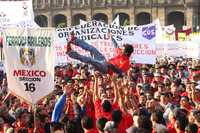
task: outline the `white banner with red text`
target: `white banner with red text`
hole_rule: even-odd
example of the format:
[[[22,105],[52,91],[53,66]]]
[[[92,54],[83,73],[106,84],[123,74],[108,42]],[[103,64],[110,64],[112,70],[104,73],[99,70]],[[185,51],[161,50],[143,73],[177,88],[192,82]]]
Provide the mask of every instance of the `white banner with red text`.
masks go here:
[[[67,42],[71,32],[74,32],[75,36],[85,41],[89,44],[92,45],[98,49],[105,56],[107,60],[111,58],[115,55],[114,51],[114,46],[109,35],[110,34],[111,34],[118,44],[120,46],[121,46],[126,43],[131,44],[134,46],[134,53],[133,53],[131,58],[132,62],[140,63],[145,64],[154,64],[156,60],[156,50],[155,46],[156,40],[156,33],[157,23],[155,22],[147,25],[139,26],[133,26],[125,27],[123,26],[109,25],[102,22],[96,21],[92,21],[85,24],[74,26],[73,27],[61,28],[56,29],[56,34],[55,55],[56,59],[55,61],[55,65],[60,65],[65,64],[68,62],[78,62],[76,61],[71,59],[65,54],[65,50]],[[83,55],[90,56],[88,52],[81,49],[75,46],[73,46],[73,50],[74,49]]]
[[[199,41],[193,40],[189,40],[191,41],[167,41],[160,43],[159,42],[156,46],[156,51],[157,57],[166,57],[164,56],[171,57],[180,57],[189,58],[200,59],[200,45]]]
[[[51,93],[54,89],[54,50],[53,46],[55,38],[55,29],[51,28],[29,29],[9,28],[4,31],[4,45],[3,49],[5,56],[5,66],[7,74],[8,88],[11,92],[27,101],[32,104],[36,104],[40,99]]]

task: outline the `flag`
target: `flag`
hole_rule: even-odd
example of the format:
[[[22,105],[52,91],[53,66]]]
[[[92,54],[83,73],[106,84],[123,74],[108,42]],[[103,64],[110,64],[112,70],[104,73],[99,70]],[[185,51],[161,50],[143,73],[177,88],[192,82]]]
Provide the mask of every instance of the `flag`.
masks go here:
[[[118,14],[111,24],[112,25],[120,26],[119,16]]]

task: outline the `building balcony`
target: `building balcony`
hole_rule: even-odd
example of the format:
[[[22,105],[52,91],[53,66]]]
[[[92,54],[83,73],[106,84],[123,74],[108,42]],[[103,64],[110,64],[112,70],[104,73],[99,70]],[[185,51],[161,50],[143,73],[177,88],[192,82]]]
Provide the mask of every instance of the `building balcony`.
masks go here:
[[[99,6],[99,8],[106,7],[106,0],[94,0],[92,4],[94,8],[98,8]]]
[[[150,6],[152,1],[153,0],[134,0],[134,5],[137,6]]]
[[[73,8],[90,8],[91,6],[91,1],[89,0],[71,0],[70,3],[70,7]]]
[[[51,7],[55,9],[56,8],[64,8],[64,2],[61,0],[56,0],[55,2],[54,0],[52,4],[51,2]]]
[[[49,9],[51,5],[50,0],[33,0],[33,9],[38,10],[45,9]]]
[[[129,5],[129,0],[113,0],[112,3],[113,8],[114,7],[118,6],[116,7],[121,7],[125,6],[125,7]]]

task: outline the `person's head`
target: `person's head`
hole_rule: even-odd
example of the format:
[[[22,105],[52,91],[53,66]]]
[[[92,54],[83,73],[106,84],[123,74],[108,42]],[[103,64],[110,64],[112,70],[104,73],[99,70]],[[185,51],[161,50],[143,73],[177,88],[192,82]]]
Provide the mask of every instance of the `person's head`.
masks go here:
[[[7,117],[8,115],[8,108],[5,104],[1,104],[0,109],[0,116]]]
[[[149,75],[146,71],[145,73],[142,73],[142,79],[144,83],[147,83],[149,80]]]
[[[194,113],[195,121],[195,125],[196,123],[199,127],[200,125],[200,111],[198,111]]]
[[[176,75],[176,71],[174,70],[170,70],[169,73],[170,77],[174,77]]]
[[[197,125],[193,123],[189,123],[186,127],[185,129],[185,133],[198,133],[198,126]]]
[[[92,118],[91,118],[87,116],[86,116],[84,117],[83,117],[81,121],[81,126],[82,124],[83,129],[88,130],[92,129],[93,127],[93,123]]]
[[[110,102],[108,100],[104,100],[102,106],[104,112],[110,112],[112,110],[112,106]]]
[[[147,100],[145,95],[143,93],[141,96],[140,94],[139,100],[139,104],[144,105],[145,105],[145,104]]]
[[[156,111],[152,112],[151,117],[151,121],[159,124],[165,124],[163,116],[163,112],[162,112],[159,110],[154,110]]]
[[[122,119],[122,113],[118,108],[116,111],[115,109],[112,113],[112,120],[117,124],[119,124]]]
[[[109,121],[107,122],[106,123],[104,128],[104,132],[107,133],[118,133],[117,128],[115,122],[111,121]]]
[[[149,112],[151,112],[155,110],[157,106],[157,101],[153,99],[149,100],[147,100],[146,104],[146,108],[147,108]]]
[[[138,127],[141,128],[145,129],[151,132],[152,130],[152,123],[150,119],[149,118],[149,117],[142,115],[140,115],[138,119]]]
[[[169,97],[170,97],[168,93],[161,93],[160,97],[160,101],[161,103],[166,105],[166,103],[167,105],[169,101]]]
[[[51,124],[51,128],[54,133],[58,131],[63,131],[63,125],[61,123],[53,122]]]
[[[29,119],[28,113],[25,109],[19,108],[17,109],[16,110],[16,119],[22,123],[24,124],[28,124],[26,123],[30,120]]]
[[[159,83],[158,86],[158,91],[161,92],[165,91],[165,87],[164,83]]]
[[[161,94],[159,93],[161,92],[156,91],[154,94],[154,99],[158,101],[160,101]]]
[[[162,74],[166,73],[167,69],[167,66],[164,64],[160,66],[160,71]]]
[[[26,128],[22,128],[18,130],[17,133],[28,133],[28,129]]]
[[[106,123],[108,120],[106,118],[102,117],[103,118],[99,118],[96,122],[96,126],[97,128],[100,132],[104,132],[104,128]]]
[[[153,94],[149,92],[148,92],[144,95],[146,95],[147,100],[149,100],[153,99]]]
[[[181,107],[185,107],[189,105],[189,98],[186,96],[182,96],[180,102]]]
[[[197,112],[197,110],[192,110],[189,114],[188,119],[190,123],[194,123],[195,121],[195,115]]]
[[[174,96],[178,95],[178,85],[174,82],[172,82],[171,87],[171,91]]]
[[[66,122],[67,124],[66,125],[66,129],[67,133],[77,133],[76,129],[77,129],[76,125],[78,124],[74,121],[70,121],[70,120]]]
[[[157,72],[155,74],[154,72],[154,77],[155,81],[159,82],[161,77],[161,74]]]
[[[176,131],[184,131],[186,126],[187,126],[188,122],[188,121],[187,117],[177,117],[175,121],[175,127]]]
[[[113,88],[109,85],[107,85],[105,89],[105,92],[108,99],[112,99],[112,98],[114,95]]]
[[[124,44],[124,49],[123,54],[129,57],[130,57],[132,53],[134,50],[133,46],[129,44]]]

